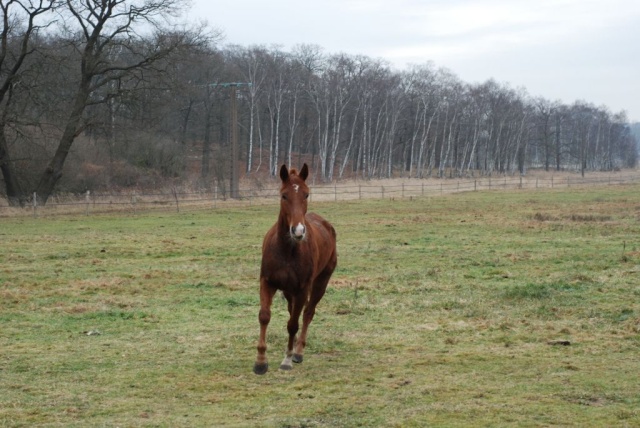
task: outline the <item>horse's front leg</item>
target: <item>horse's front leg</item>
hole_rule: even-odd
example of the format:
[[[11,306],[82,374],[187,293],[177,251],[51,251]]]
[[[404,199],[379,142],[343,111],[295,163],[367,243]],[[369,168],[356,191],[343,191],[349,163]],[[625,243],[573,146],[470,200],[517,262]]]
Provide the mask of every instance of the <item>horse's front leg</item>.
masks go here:
[[[287,325],[287,329],[289,334],[289,338],[285,356],[280,366],[280,370],[291,370],[293,367],[292,361],[293,355],[293,349],[297,332],[299,328],[299,319],[306,300],[303,295],[299,295],[295,296],[286,296],[289,303],[289,308],[290,318]]]
[[[266,354],[267,347],[266,340],[266,336],[267,328],[271,318],[271,313],[270,309],[276,289],[270,286],[263,277],[260,280],[260,309],[259,313],[260,333],[257,349],[257,358],[253,369],[254,373],[260,375],[265,374],[268,370],[268,364]]]

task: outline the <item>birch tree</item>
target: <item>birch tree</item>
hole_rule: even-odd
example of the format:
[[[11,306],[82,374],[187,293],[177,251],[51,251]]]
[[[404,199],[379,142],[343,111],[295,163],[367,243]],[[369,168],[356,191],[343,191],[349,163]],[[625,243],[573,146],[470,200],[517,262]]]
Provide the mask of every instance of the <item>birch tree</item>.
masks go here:
[[[248,146],[247,153],[246,172],[249,173],[253,172],[254,162],[253,156],[254,152],[254,141],[257,127],[256,124],[259,124],[259,117],[258,108],[261,96],[267,75],[266,66],[266,59],[268,55],[265,48],[258,46],[254,46],[246,49],[237,46],[235,60],[240,74],[244,82],[250,83],[247,89],[248,95],[249,113]],[[259,151],[260,149],[259,163],[256,168],[256,172],[260,167],[262,159],[261,153],[262,151],[262,135],[259,133]]]

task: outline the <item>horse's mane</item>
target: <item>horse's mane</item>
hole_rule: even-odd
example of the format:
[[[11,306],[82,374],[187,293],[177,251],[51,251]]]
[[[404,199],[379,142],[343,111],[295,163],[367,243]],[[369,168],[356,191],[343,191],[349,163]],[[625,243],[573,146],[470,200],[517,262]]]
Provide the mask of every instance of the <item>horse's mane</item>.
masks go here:
[[[291,168],[289,172],[290,175],[298,175],[298,173],[297,169],[293,168]]]

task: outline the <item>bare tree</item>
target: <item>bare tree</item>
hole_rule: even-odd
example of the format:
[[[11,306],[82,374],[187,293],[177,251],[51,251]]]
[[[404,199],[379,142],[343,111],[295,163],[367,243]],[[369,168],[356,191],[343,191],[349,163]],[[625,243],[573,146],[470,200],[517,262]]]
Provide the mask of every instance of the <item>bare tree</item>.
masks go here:
[[[67,119],[55,153],[42,175],[36,190],[41,203],[46,203],[62,174],[64,164],[74,141],[84,127],[83,114],[88,106],[103,102],[116,95],[112,93],[98,95],[99,90],[106,87],[109,83],[120,80],[127,76],[143,79],[143,70],[154,65],[182,46],[202,41],[203,34],[186,31],[159,31],[163,19],[177,12],[180,6],[184,5],[183,0],[143,0],[139,1],[109,0],[98,2],[87,0],[66,0],[66,6],[69,16],[64,16],[80,28],[80,32],[72,33],[69,41],[81,53],[79,77]],[[157,30],[153,37],[141,38],[137,32],[143,30],[146,25]],[[116,51],[122,54],[115,55]]]
[[[22,205],[26,202],[27,196],[21,183],[12,159],[7,138],[6,128],[13,121],[12,110],[14,91],[18,85],[24,72],[25,60],[37,51],[32,42],[42,28],[46,28],[52,21],[43,18],[54,10],[57,2],[53,0],[47,1],[41,0],[36,2],[32,1],[9,0],[0,2],[3,26],[0,36],[0,170],[4,179],[6,194],[11,205]]]

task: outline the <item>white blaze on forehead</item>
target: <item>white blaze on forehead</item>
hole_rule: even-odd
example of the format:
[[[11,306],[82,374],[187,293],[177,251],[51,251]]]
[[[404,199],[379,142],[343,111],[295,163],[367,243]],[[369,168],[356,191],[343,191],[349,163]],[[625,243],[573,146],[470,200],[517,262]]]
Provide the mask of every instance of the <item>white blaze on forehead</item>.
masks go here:
[[[293,186],[295,192],[298,193],[299,187],[299,185],[295,184],[291,185]]]
[[[294,235],[297,237],[303,236],[305,232],[305,228],[303,224],[302,223],[298,223],[295,228],[294,231]]]

